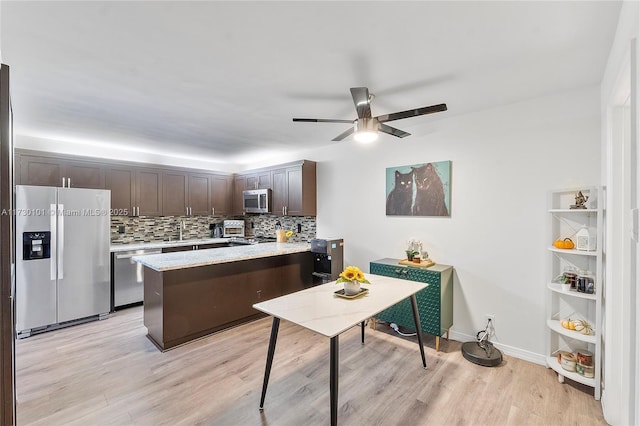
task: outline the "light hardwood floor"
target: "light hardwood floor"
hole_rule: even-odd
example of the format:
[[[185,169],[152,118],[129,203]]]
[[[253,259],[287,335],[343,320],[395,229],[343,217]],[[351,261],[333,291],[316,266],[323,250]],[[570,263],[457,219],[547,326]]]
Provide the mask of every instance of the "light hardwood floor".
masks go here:
[[[329,339],[283,321],[281,325],[264,413],[258,407],[271,323],[270,317],[162,353],[145,337],[146,331],[142,323],[142,308],[136,307],[112,315],[109,319],[33,336],[16,343],[18,425],[288,425],[329,425]],[[416,342],[385,331],[367,329],[365,345],[360,345],[360,330],[355,327],[340,336],[339,424],[346,425],[585,425],[605,424],[599,402],[593,399],[590,388],[568,384],[560,385],[553,370],[508,356],[500,367],[489,368],[473,365],[462,358],[459,342],[441,340],[441,351],[436,353],[434,337],[425,341],[428,370],[422,369]]]

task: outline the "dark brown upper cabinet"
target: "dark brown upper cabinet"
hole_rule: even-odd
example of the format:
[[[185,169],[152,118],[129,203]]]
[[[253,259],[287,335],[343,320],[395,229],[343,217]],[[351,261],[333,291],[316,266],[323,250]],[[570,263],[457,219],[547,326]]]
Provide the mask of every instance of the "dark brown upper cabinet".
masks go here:
[[[266,170],[268,171],[263,171],[254,173],[246,174],[246,184],[245,189],[263,189],[272,188],[272,179],[271,170]]]
[[[228,215],[232,214],[233,204],[233,177],[230,175],[211,175],[209,181],[211,208],[211,215]]]
[[[162,171],[153,169],[140,169],[136,171],[136,179],[135,183],[137,206],[137,216],[159,216],[163,215],[162,206],[163,208],[163,192]]]
[[[112,214],[116,215],[139,216],[162,216],[162,175],[160,170],[130,167],[124,166],[106,166],[106,189],[111,190],[111,204]]]
[[[210,198],[211,192],[209,187],[210,183],[210,176],[206,174],[189,173],[188,178],[188,205],[187,205],[190,215],[206,215],[211,214],[211,200]]]
[[[69,160],[60,158],[42,156],[20,155],[19,168],[19,184],[26,185],[82,188],[105,189],[105,168],[103,164]]]
[[[188,196],[188,173],[182,172],[164,171],[162,175],[162,192],[163,196],[162,209],[162,215],[167,216],[180,216],[189,215]]]
[[[282,168],[272,170],[273,187],[272,188],[272,202],[273,208],[272,213],[276,215],[301,216],[315,216],[317,211],[316,202],[316,163],[311,161],[305,160],[297,164],[293,164]]]
[[[135,169],[128,167],[107,167],[106,174],[106,189],[111,190],[111,204],[112,214],[120,216],[134,216],[135,214],[133,206],[137,206],[135,195]]]
[[[233,184],[232,207],[232,214],[240,215],[244,213],[243,204],[243,190],[248,189],[246,185],[247,177],[243,175],[236,175],[233,179]]]

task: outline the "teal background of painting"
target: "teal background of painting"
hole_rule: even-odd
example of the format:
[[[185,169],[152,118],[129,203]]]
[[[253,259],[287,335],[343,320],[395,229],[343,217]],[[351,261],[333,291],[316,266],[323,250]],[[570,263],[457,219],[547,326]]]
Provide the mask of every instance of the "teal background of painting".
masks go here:
[[[438,162],[430,162],[439,176],[442,182],[445,195],[445,203],[450,216],[451,214],[450,204],[451,190],[450,192],[451,184],[451,161],[442,161]],[[395,185],[395,172],[396,170],[404,174],[411,172],[411,168],[417,168],[429,163],[416,164],[386,168],[386,194],[385,201],[389,194],[393,189]],[[416,190],[414,182],[414,200]]]

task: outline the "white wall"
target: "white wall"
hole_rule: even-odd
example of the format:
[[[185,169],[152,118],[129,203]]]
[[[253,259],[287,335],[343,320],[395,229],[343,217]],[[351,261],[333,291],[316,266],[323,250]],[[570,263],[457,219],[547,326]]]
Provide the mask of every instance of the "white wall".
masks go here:
[[[386,138],[369,145],[361,145],[349,140],[330,147],[307,152],[301,156],[318,162],[318,205],[317,228],[319,237],[343,237],[345,241],[345,262],[368,270],[369,261],[385,257],[402,258],[406,240],[411,237],[422,239],[433,260],[455,266],[453,337],[462,340],[472,339],[484,325],[484,314],[495,314],[496,341],[507,352],[542,364],[545,350],[545,268],[549,258],[547,248],[552,241],[545,231],[547,227],[547,190],[598,184],[600,176],[600,158],[599,89],[595,86],[462,116],[455,116],[455,105],[439,120],[430,124],[431,133],[424,137],[411,136],[403,140]],[[444,160],[452,160],[452,218],[389,217],[385,215],[385,168],[389,167]],[[406,125],[407,121],[397,123],[398,127],[411,131]],[[295,158],[281,158],[286,161],[302,158],[298,153]]]

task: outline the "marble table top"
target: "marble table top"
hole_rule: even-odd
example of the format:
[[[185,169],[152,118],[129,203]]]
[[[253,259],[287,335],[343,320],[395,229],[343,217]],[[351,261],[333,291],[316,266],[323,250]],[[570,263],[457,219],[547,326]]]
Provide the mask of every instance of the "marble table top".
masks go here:
[[[369,274],[365,274],[366,278],[370,281],[370,285],[365,284],[360,287],[369,289],[369,293],[354,299],[347,299],[336,296],[334,292],[343,288],[343,284],[328,283],[262,302],[253,305],[254,308],[270,315],[295,323],[313,331],[328,337],[333,337],[403,300],[429,286],[425,283]]]
[[[290,243],[263,243],[252,245],[246,245],[198,250],[193,250],[170,253],[146,255],[142,256],[133,256],[133,260],[143,265],[160,272],[179,269],[210,265],[290,254],[310,251],[310,243]]]

